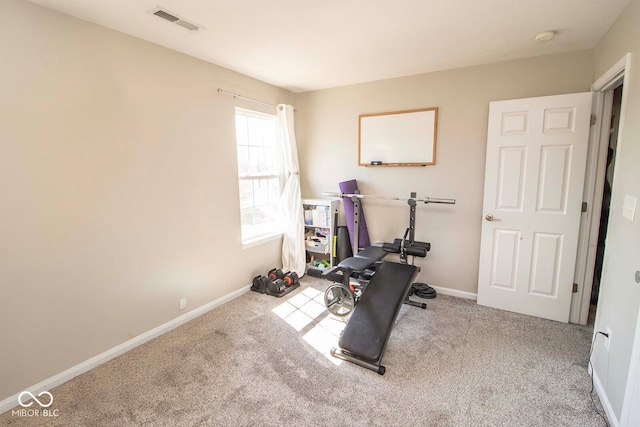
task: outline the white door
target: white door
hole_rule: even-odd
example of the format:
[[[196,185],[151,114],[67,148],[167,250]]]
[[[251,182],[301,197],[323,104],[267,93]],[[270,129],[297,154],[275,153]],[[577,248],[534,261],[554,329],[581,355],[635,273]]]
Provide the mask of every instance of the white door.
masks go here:
[[[590,124],[592,93],[573,94],[494,102],[490,103],[485,179],[478,291],[478,304],[564,322],[568,322],[573,284]]]

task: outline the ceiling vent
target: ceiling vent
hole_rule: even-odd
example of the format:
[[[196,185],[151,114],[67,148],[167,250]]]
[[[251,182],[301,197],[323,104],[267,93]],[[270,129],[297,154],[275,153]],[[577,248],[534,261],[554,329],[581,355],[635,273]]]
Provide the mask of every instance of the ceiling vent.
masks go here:
[[[158,8],[154,10],[153,9],[152,14],[166,20],[170,22],[178,25],[190,31],[198,31],[201,27],[193,23],[183,19],[176,15],[162,8]]]

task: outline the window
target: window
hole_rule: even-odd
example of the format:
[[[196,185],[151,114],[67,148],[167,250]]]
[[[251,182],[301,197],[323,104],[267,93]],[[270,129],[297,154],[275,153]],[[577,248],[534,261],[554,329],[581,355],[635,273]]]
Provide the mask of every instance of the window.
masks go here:
[[[278,220],[278,210],[283,172],[279,145],[277,141],[277,116],[236,108],[236,134],[242,237],[243,244],[250,243],[255,240],[277,234],[281,232]]]

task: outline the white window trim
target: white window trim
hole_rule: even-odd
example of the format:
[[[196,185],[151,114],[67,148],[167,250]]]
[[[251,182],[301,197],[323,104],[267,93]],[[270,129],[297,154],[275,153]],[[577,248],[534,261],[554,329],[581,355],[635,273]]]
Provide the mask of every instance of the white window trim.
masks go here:
[[[244,239],[241,232],[241,237],[242,249],[248,249],[283,237],[283,232],[280,225],[277,229],[261,235]],[[268,179],[271,178],[279,178],[280,186],[280,194],[284,186],[285,178],[285,170],[283,165],[279,174],[257,175],[245,174],[247,175],[238,175],[238,181],[243,180]],[[239,111],[248,116],[252,116],[262,118],[266,116],[272,116],[277,118],[277,115],[274,115],[258,111],[250,110],[245,108],[237,107],[235,108],[236,114]],[[281,151],[281,150],[281,147],[277,149]]]
[[[243,250],[251,248],[275,240],[279,239],[283,237],[283,232],[275,232],[250,239],[248,239],[242,242],[242,248]]]

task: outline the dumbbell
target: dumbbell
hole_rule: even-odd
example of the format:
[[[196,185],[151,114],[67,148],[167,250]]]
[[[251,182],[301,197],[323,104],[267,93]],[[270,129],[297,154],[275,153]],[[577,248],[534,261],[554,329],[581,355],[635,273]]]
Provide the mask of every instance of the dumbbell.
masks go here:
[[[273,281],[274,280],[280,279],[284,279],[285,276],[281,269],[273,268],[268,273],[268,278]]]
[[[296,272],[286,272],[288,273],[284,273],[284,277],[283,279],[287,287],[293,286],[299,283],[299,278]]]
[[[277,279],[273,280],[270,280],[268,284],[268,290],[273,294],[278,294],[283,293],[286,287],[285,281],[282,279]]]
[[[268,287],[269,282],[269,278],[265,276],[260,275],[253,278],[253,283],[251,287],[252,290],[261,293],[265,293]]]

